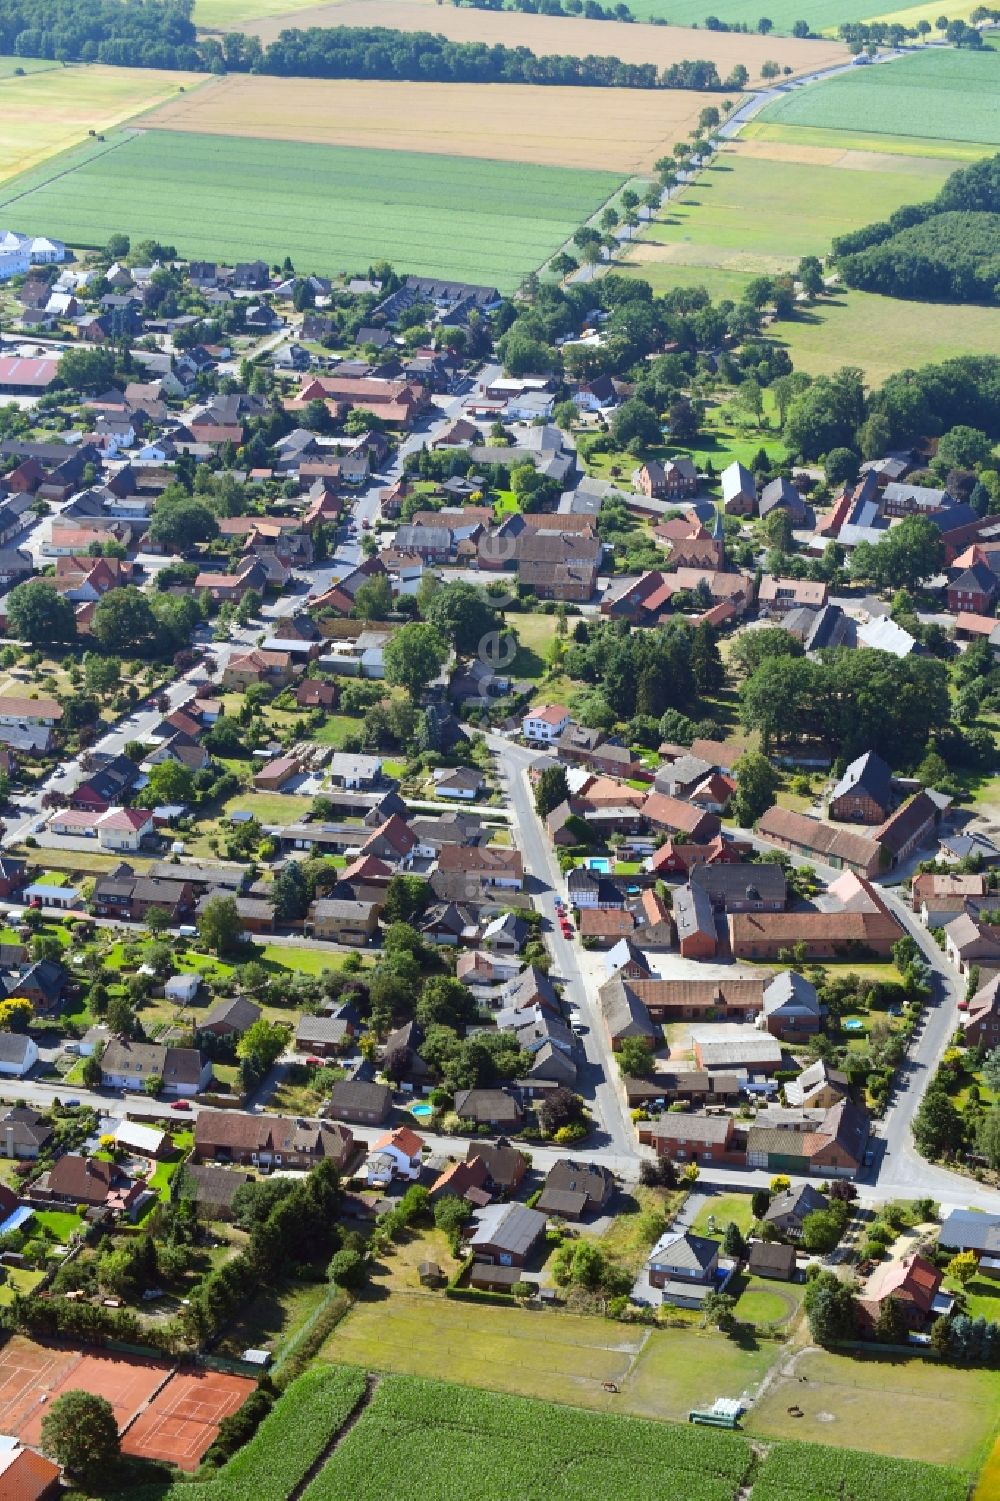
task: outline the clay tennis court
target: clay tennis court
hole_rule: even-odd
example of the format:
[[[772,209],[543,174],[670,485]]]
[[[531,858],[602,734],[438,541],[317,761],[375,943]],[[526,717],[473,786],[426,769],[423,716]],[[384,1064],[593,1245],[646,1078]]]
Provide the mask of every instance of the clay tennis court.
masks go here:
[[[194,1471],[215,1437],[221,1420],[238,1410],[257,1385],[252,1379],[207,1371],[174,1373],[124,1435],[122,1443],[123,1452],[146,1458],[168,1461],[185,1470]]]
[[[42,1419],[51,1402],[64,1391],[79,1388],[106,1397],[112,1404],[120,1429],[126,1425],[168,1377],[170,1367],[164,1363],[97,1352],[84,1352],[37,1344],[21,1336],[14,1336],[0,1350],[0,1431],[15,1435],[32,1445],[39,1441]]]
[[[171,1461],[182,1468],[193,1470],[215,1438],[221,1419],[238,1410],[257,1384],[252,1379],[205,1371],[176,1373],[167,1362],[95,1351],[65,1350],[15,1335],[0,1347],[0,1430],[34,1446],[39,1443],[43,1417],[59,1394],[78,1388],[104,1397],[112,1404],[126,1454]]]

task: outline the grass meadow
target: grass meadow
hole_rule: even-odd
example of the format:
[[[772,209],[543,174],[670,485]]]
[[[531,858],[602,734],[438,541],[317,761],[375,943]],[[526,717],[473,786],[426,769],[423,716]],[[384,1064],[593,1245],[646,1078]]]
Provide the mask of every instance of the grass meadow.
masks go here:
[[[7,186],[0,200],[26,232],[53,234],[76,246],[101,246],[108,235],[107,203],[116,202],[115,226],[137,239],[153,237],[176,245],[181,255],[232,263],[258,255],[272,263],[290,255],[297,267],[328,274],[367,267],[374,259],[387,258],[402,271],[495,284],[507,292],[550,255],[622,182],[617,175],[486,161],[238,138],[145,132],[119,135],[112,149],[85,148],[61,161],[59,177],[40,169]]]
[[[330,1361],[466,1382],[470,1385],[540,1397],[553,1397],[580,1406],[627,1414],[685,1421],[690,1407],[757,1386],[777,1356],[772,1346],[745,1347],[701,1328],[658,1330],[614,1324],[600,1318],[562,1313],[552,1319],[533,1310],[449,1301],[433,1295],[395,1292],[390,1299],[361,1300],[324,1345],[322,1355]],[[616,1383],[620,1391],[611,1394],[602,1388],[605,1381]]]
[[[819,1444],[869,1449],[873,1452],[958,1466],[977,1472],[989,1452],[1000,1418],[1000,1372],[946,1367],[918,1358],[843,1355],[816,1350],[796,1356],[789,1370],[781,1371],[745,1424],[753,1435],[804,1440]],[[802,1409],[803,1417],[791,1417],[786,1409],[792,1404]]]
[[[979,53],[937,48],[921,51],[887,65],[862,68],[786,95],[762,112],[760,122],[852,131],[860,121],[869,132],[1000,145],[1000,112],[995,105],[1000,94],[1000,55],[988,48]]]
[[[180,89],[201,82],[197,74],[161,70],[90,65],[61,66],[44,60],[2,58],[0,62],[0,183],[87,139],[89,131],[104,132],[171,97]],[[103,244],[112,228],[105,208]],[[39,223],[34,233],[59,233]],[[14,77],[14,67],[25,67],[25,77]]]
[[[870,383],[879,383],[895,371],[937,362],[963,354],[995,354],[1000,347],[1000,309],[941,303],[912,302],[856,291],[827,298],[793,320],[773,326],[771,336],[788,348],[795,368],[817,376],[854,363],[864,369]]]
[[[841,140],[834,130],[753,123],[750,139],[722,151],[711,166],[645,230],[626,257],[625,270],[649,281],[659,294],[675,286],[703,285],[713,298],[739,299],[752,276],[793,271],[803,254],[826,255],[836,234],[884,217],[902,204],[930,199],[961,160],[942,152],[892,154],[887,136]],[[992,353],[1000,346],[1000,311],[978,307],[906,301],[853,291],[832,293],[771,328],[771,337],[788,348],[795,367],[813,375],[828,373],[846,364],[858,364],[875,384],[894,371],[965,353]]]

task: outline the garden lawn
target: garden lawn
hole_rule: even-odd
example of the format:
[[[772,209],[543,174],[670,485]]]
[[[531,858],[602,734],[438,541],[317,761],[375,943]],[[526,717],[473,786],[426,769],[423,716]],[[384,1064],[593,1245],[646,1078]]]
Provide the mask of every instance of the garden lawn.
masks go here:
[[[302,947],[268,944],[258,951],[257,958],[267,966],[310,975],[318,975],[328,969],[333,970],[342,969],[346,954]]]
[[[0,1285],[0,1307],[11,1305],[17,1295],[29,1295],[45,1276],[44,1272],[25,1268],[7,1267],[4,1280]]]
[[[341,750],[349,736],[358,734],[362,726],[361,717],[342,714],[329,714],[319,729],[310,731],[310,739],[320,744],[328,745]]]
[[[536,612],[510,612],[504,616],[505,625],[516,632],[518,639],[518,652],[506,673],[516,679],[526,678],[538,679],[547,671],[549,650],[557,634],[557,617]]]
[[[508,292],[550,256],[621,185],[622,177],[614,173],[255,138],[161,131],[115,135],[101,154],[92,144],[61,160],[58,177],[43,167],[7,185],[0,207],[16,198],[18,222],[26,232],[53,234],[77,246],[101,246],[109,234],[104,203],[118,201],[118,228],[135,239],[155,238],[178,246],[184,254],[234,263],[256,255],[273,262],[290,255],[294,262],[328,275],[367,266],[373,259],[388,258],[400,271],[494,284]],[[148,77],[147,70],[121,70],[128,77]]]
[[[945,1290],[952,1293],[964,1290],[967,1314],[974,1318],[982,1316],[991,1322],[1000,1321],[1000,1285],[985,1277],[975,1277],[962,1288],[957,1279],[949,1277],[945,1279]]]
[[[330,1291],[329,1285],[322,1282],[292,1282],[277,1290],[265,1288],[244,1306],[237,1320],[227,1328],[222,1344],[222,1353],[237,1356],[246,1348],[265,1345],[278,1354],[324,1303]]]
[[[762,112],[760,122],[851,130],[861,122],[866,130],[886,134],[1000,145],[1000,114],[995,107],[1000,88],[1000,55],[988,48],[980,52],[936,48],[918,52],[885,66],[863,68],[787,94]]]
[[[55,1239],[64,1244],[68,1242],[73,1232],[80,1228],[83,1223],[83,1217],[72,1211],[50,1210],[35,1210],[35,1223],[48,1232]]]
[[[739,1193],[711,1195],[696,1217],[692,1227],[694,1233],[717,1238],[721,1240],[729,1223],[733,1221],[744,1236],[748,1232],[753,1222],[751,1195]],[[714,1215],[714,1229],[710,1229],[709,1224]]]
[[[737,1299],[735,1314],[739,1320],[757,1324],[785,1322],[794,1316],[800,1307],[804,1291],[803,1285],[755,1277],[743,1276],[728,1289]]]
[[[248,789],[227,800],[220,811],[219,817],[221,822],[226,823],[234,812],[250,812],[262,825],[280,825],[302,821],[312,809],[313,798],[278,792],[262,792],[255,789]]]
[[[879,1453],[960,1466],[975,1471],[983,1462],[1000,1420],[1000,1371],[951,1368],[916,1357],[883,1357],[867,1353],[859,1356],[812,1351],[796,1357],[792,1370],[777,1377],[746,1421],[747,1430],[759,1436],[802,1439],[828,1445],[861,1447]],[[786,1411],[791,1404],[802,1408],[803,1416],[795,1419]]]
[[[401,1292],[387,1299],[362,1300],[339,1326],[320,1352],[326,1360],[354,1362],[364,1367],[459,1380],[495,1390],[553,1397],[571,1404],[611,1411],[685,1420],[691,1407],[756,1386],[779,1353],[773,1347],[743,1348],[711,1330],[653,1330],[563,1312],[546,1319],[541,1332],[537,1311],[440,1299]],[[604,1391],[603,1382],[615,1382],[618,1392]]]

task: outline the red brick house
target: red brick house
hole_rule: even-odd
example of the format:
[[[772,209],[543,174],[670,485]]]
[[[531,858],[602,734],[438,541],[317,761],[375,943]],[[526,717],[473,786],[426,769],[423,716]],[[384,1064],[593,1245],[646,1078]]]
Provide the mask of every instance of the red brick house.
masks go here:
[[[890,1297],[895,1299],[908,1330],[924,1331],[937,1314],[946,1311],[945,1300],[950,1308],[950,1300],[939,1299],[943,1273],[923,1256],[915,1253],[904,1258],[879,1265],[868,1281],[858,1301],[858,1318],[861,1332],[871,1337],[883,1302]]]

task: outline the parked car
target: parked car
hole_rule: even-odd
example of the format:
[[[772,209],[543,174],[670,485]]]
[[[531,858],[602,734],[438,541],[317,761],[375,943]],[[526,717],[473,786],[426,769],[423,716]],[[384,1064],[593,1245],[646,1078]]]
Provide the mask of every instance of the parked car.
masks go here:
[[[191,1109],[190,1102],[185,1099],[180,1099],[171,1103],[170,1108],[175,1111],[188,1111]]]

